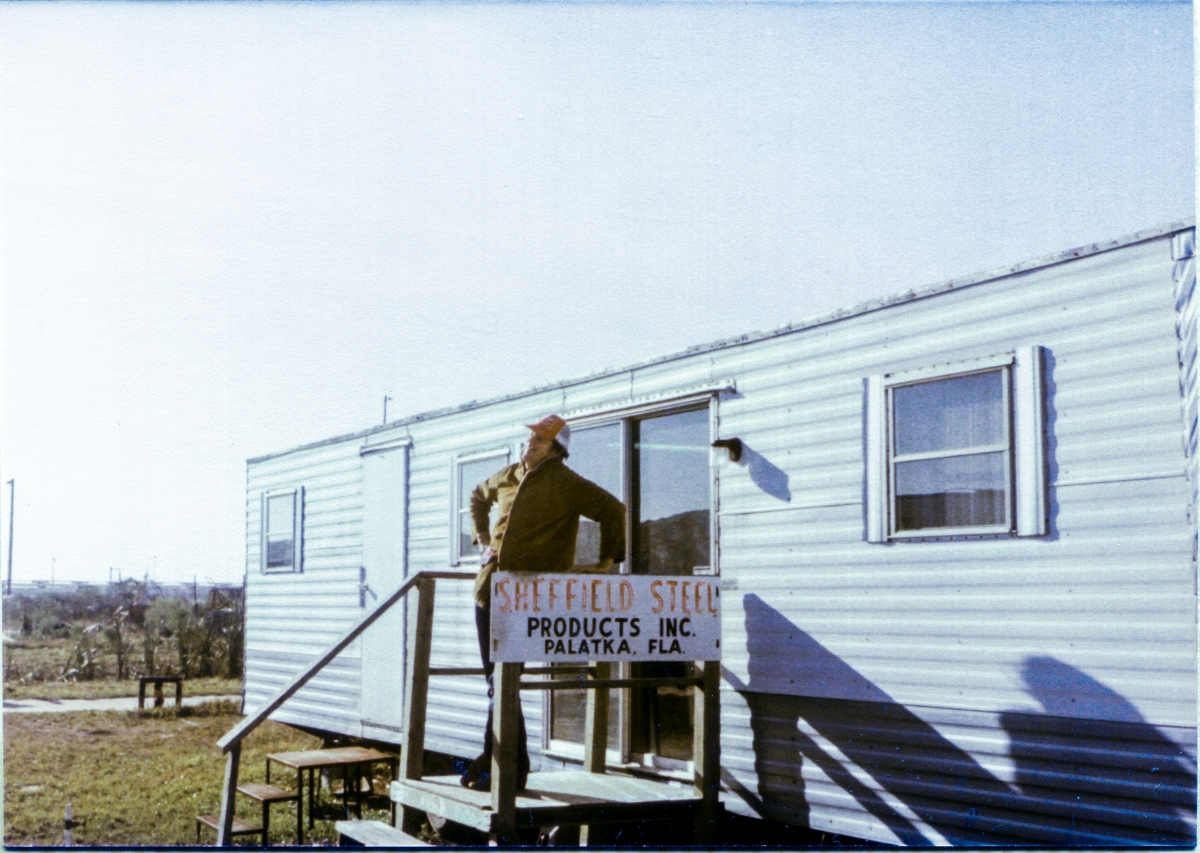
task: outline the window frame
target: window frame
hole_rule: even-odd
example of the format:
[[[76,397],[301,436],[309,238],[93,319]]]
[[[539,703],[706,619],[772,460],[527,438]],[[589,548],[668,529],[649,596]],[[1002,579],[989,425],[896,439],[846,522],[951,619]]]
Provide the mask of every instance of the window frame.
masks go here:
[[[1045,439],[1045,399],[1043,352],[1041,346],[1027,346],[994,355],[872,376],[866,380],[864,431],[866,465],[865,488],[865,540],[870,543],[1039,536],[1048,533],[1048,505]],[[1002,370],[1004,440],[999,444],[924,453],[897,455],[893,393],[896,388],[998,370]],[[944,458],[982,454],[989,452],[1005,452],[1005,524],[899,530],[895,497],[895,464],[926,458]]]
[[[260,574],[298,574],[303,572],[304,486],[298,486],[293,488],[269,490],[261,493],[260,514]],[[273,567],[268,566],[269,526],[269,507],[271,499],[287,496],[292,496],[292,539],[293,547],[291,566]]]
[[[460,549],[461,518],[464,513],[469,516],[470,510],[469,503],[464,507],[462,503],[464,498],[470,494],[469,490],[464,492],[461,480],[461,470],[464,465],[494,458],[502,461],[497,470],[511,464],[513,448],[509,445],[461,454],[452,460],[451,467],[450,531],[449,544],[449,562],[452,567],[464,564],[479,565],[481,554],[461,554]]]
[[[619,425],[621,438],[621,494],[617,495],[626,506],[626,559],[619,567],[620,574],[630,574],[632,570],[640,474],[635,461],[635,422],[694,411],[707,411],[709,430],[709,542],[710,564],[705,572],[694,573],[698,577],[720,577],[720,555],[718,518],[720,502],[720,477],[711,443],[719,434],[721,392],[735,387],[731,380],[711,388],[672,394],[651,400],[564,412],[563,416],[573,431],[581,432],[589,428]],[[626,689],[617,689],[620,744],[608,743],[607,766],[635,768],[669,774],[691,774],[695,760],[687,761],[632,751],[631,719],[633,698]],[[547,756],[567,761],[578,761],[583,759],[583,744],[551,737],[554,691],[543,691],[543,751]],[[629,678],[631,664],[616,664],[614,677]]]
[[[902,539],[956,536],[1001,535],[1012,533],[1014,520],[1013,503],[1014,492],[1012,432],[1011,373],[1011,355],[1006,363],[960,372],[952,372],[917,378],[899,377],[885,379],[888,435],[888,535],[890,539]],[[1003,453],[1004,497],[1004,522],[994,525],[948,526],[910,530],[900,530],[896,491],[897,467],[906,463],[936,459],[958,458],[993,453]],[[897,453],[896,447],[898,438],[894,395],[896,390],[942,380],[963,378],[998,371],[1001,376],[1001,422],[1003,426],[1002,440],[996,444],[903,454]]]

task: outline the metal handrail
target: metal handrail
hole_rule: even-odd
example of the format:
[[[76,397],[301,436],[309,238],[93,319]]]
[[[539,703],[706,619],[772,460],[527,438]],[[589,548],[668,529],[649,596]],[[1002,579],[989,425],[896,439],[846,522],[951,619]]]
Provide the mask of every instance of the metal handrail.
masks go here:
[[[453,580],[472,580],[476,577],[475,573],[422,570],[413,575],[394,593],[369,614],[364,617],[339,641],[296,676],[256,712],[242,721],[217,742],[223,753],[228,753],[233,746],[239,743],[281,706],[318,672],[353,642],[388,609],[415,587],[421,578]]]

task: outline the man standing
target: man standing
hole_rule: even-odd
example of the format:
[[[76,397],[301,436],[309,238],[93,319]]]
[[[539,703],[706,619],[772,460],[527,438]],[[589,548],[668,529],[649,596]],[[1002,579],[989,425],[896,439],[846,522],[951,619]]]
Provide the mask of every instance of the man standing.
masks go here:
[[[488,683],[489,710],[482,754],[472,761],[462,779],[463,786],[482,791],[490,790],[493,737],[493,665],[489,656],[491,575],[496,571],[550,573],[577,571],[603,573],[625,558],[625,507],[618,499],[565,466],[570,439],[570,428],[560,416],[549,415],[527,426],[531,433],[520,462],[506,467],[474,489],[470,503],[476,543],[483,546],[482,565],[475,584],[475,614],[481,656]],[[600,523],[600,551],[597,565],[575,566],[574,557],[580,515]],[[523,715],[519,715],[518,791],[524,788],[530,768]],[[492,506],[498,509],[497,521],[489,532],[488,523]]]

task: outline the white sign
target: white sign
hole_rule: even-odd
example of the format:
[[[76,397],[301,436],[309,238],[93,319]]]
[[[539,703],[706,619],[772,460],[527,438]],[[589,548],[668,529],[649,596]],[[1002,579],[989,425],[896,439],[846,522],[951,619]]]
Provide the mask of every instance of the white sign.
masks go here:
[[[623,575],[498,573],[492,577],[491,616],[491,659],[496,662],[677,661],[720,660],[720,602],[718,581],[710,577]]]

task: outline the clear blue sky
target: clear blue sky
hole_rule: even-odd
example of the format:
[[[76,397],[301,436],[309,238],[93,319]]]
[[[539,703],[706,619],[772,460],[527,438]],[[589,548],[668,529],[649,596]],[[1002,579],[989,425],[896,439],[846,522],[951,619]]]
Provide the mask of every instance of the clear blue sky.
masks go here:
[[[508,392],[795,320],[884,295],[1195,215],[1192,8],[1185,4],[426,3],[292,4],[0,3],[0,478],[16,478],[15,579],[77,579],[107,580],[109,567],[162,580],[238,580],[244,569],[244,459],[379,423],[384,393],[394,417]],[[0,500],[0,532],[7,547],[8,487]]]

